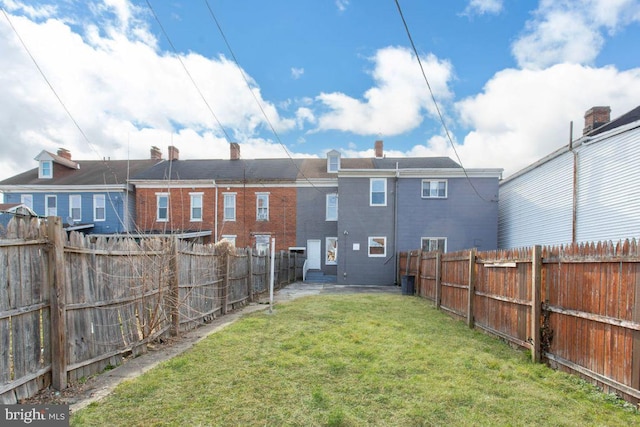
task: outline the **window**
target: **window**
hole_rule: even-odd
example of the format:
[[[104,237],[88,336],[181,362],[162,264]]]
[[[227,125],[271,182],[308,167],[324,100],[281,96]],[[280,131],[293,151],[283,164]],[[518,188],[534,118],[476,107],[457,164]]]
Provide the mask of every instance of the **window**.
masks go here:
[[[39,174],[39,178],[44,179],[52,178],[53,174],[52,167],[53,169],[53,164],[51,160],[42,160],[44,161],[40,161]]]
[[[69,195],[69,217],[74,221],[81,221],[82,217],[81,210],[81,195]]]
[[[423,237],[421,240],[421,246],[422,250],[428,252],[433,251],[437,251],[446,252],[446,238],[438,237]]]
[[[447,180],[441,180],[439,181],[435,180],[422,180],[422,198],[447,198]]]
[[[202,208],[203,204],[203,193],[190,193],[191,203],[191,221],[202,221],[203,217],[203,212]]]
[[[255,246],[258,253],[258,254],[263,255],[269,253],[270,249],[270,235],[257,235],[255,236],[256,242]]]
[[[45,215],[48,216],[57,216],[57,197],[53,195],[46,195],[45,198]]]
[[[257,207],[257,214],[256,219],[259,221],[269,221],[269,194],[263,193],[258,193],[256,201]]]
[[[28,207],[28,208],[33,209],[33,195],[31,194],[25,194],[21,195],[21,203]]]
[[[338,194],[326,194],[326,221],[337,221],[338,217]]]
[[[326,237],[326,254],[325,265],[336,265],[337,261],[338,251],[337,253],[338,237]]]
[[[386,206],[386,178],[371,178],[370,181],[370,206]]]
[[[225,240],[232,244],[234,247],[236,244],[236,235],[222,235],[222,240]]]
[[[94,221],[103,221],[106,219],[105,202],[105,194],[97,194],[93,196],[93,201]]]
[[[224,193],[224,206],[223,221],[236,221],[236,193]]]
[[[340,157],[339,153],[334,151],[329,153],[327,159],[327,172],[332,173],[337,173],[339,169],[340,165]]]
[[[386,256],[386,237],[368,237],[368,257],[382,257]]]
[[[168,222],[169,194],[164,193],[157,193],[157,222]]]

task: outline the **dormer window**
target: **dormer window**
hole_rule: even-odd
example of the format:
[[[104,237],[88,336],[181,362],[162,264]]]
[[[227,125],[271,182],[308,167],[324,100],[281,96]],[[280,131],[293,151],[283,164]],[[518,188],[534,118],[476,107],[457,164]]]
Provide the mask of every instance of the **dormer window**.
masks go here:
[[[40,163],[39,174],[39,178],[44,179],[49,179],[53,177],[53,165],[51,160],[41,160]]]
[[[340,167],[340,154],[337,150],[333,150],[328,153],[327,154],[327,172],[330,173],[337,173]]]

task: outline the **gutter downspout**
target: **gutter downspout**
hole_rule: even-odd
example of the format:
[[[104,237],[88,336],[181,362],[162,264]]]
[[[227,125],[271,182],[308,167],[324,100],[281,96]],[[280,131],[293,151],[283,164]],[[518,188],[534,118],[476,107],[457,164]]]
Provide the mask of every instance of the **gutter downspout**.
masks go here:
[[[394,258],[394,267],[395,285],[398,286],[398,250],[397,246],[398,220],[398,181],[399,175],[398,162],[396,162],[396,167],[394,187]]]

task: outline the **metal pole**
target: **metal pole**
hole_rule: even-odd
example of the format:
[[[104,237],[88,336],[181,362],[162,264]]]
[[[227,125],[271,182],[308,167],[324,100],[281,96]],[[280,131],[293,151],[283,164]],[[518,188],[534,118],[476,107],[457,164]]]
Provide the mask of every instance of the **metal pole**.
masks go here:
[[[275,257],[275,238],[272,238],[271,243],[271,254],[270,267],[271,265],[270,272],[270,294],[269,313],[271,314],[273,311],[273,302],[274,280]]]

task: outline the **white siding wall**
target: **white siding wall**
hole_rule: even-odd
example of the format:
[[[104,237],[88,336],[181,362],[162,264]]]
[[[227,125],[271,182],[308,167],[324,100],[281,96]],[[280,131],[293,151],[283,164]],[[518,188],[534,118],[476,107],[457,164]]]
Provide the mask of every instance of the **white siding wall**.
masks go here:
[[[610,240],[614,241],[633,237],[640,238],[640,132],[636,129],[593,144],[586,144],[579,148],[578,172],[577,242],[583,242]]]
[[[573,171],[573,153],[566,152],[520,176],[501,184],[499,191],[499,200],[498,247],[502,249],[529,246],[537,244],[545,245],[571,242],[572,237]]]

